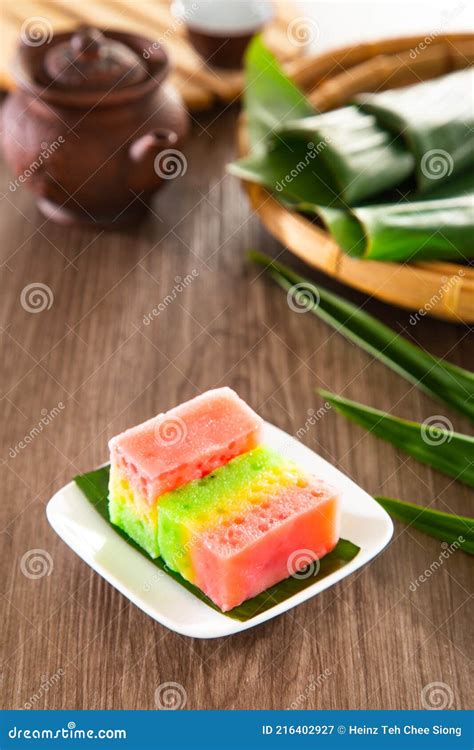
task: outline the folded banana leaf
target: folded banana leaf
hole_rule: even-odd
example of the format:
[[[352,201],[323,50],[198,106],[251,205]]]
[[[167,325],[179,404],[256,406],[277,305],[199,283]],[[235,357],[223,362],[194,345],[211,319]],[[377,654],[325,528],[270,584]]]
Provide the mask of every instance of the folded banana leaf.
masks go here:
[[[330,187],[331,180],[325,165],[319,165],[316,171],[314,163],[313,150],[305,144],[295,140],[291,144],[280,142],[274,144],[263,153],[254,154],[228,165],[228,171],[241,179],[259,184],[275,192],[289,205],[298,210],[305,210],[309,213],[314,213],[319,205],[344,208],[345,206],[335,187]]]
[[[433,356],[352,303],[301,276],[288,267],[260,252],[250,251],[249,258],[264,268],[285,291],[295,294],[307,292],[309,300],[314,302],[307,307],[312,313],[333,327],[343,335],[402,376],[433,397],[449,405],[474,421],[474,373]]]
[[[361,94],[355,98],[356,103],[366,112],[374,115],[379,123],[396,136],[401,135],[416,160],[416,175],[419,189],[424,192],[434,189],[439,183],[457,175],[474,164],[474,109],[472,99],[474,84],[474,68],[468,68],[438,78],[411,86],[375,94]]]
[[[415,159],[401,139],[393,136],[388,130],[379,126],[375,117],[360,111],[356,106],[348,106],[326,113],[296,120],[291,120],[279,127],[276,132],[285,142],[297,138],[313,145],[318,157],[315,167],[325,167],[331,181],[330,185],[346,204],[355,205],[363,200],[401,184],[414,172]]]
[[[439,191],[433,193],[430,200],[420,200],[419,196],[413,196],[413,200],[396,203],[353,207],[349,212],[339,208],[316,205],[311,208],[307,202],[292,206],[306,213],[312,213],[321,219],[340,247],[348,254],[373,260],[402,261],[429,259],[441,259],[461,261],[474,257],[474,178],[472,173],[466,173],[446,186],[446,198],[437,198]]]
[[[246,65],[246,85],[244,89],[244,106],[248,120],[247,124],[251,150],[255,151],[264,150],[266,141],[272,134],[275,128],[289,118],[295,119],[315,114],[315,110],[301,90],[285,75],[276,59],[266,47],[259,36],[253,39],[247,50],[245,59]]]
[[[452,550],[445,550],[448,555],[459,549],[469,554],[474,555],[474,518],[466,517],[443,512],[395,499],[381,496],[375,496],[376,501],[394,518],[417,529],[426,534],[452,545]]]
[[[391,261],[404,261],[428,259],[438,259],[462,261],[474,257],[474,202],[472,194],[438,201],[428,201],[416,203],[402,203],[390,206],[383,205],[357,208],[353,212],[360,224],[366,239],[363,256],[369,259]]]
[[[419,423],[398,418],[384,412],[320,389],[319,393],[337,411],[347,418],[353,421],[376,436],[390,443],[425,464],[474,488],[474,438],[439,425],[446,425],[442,418],[423,423]]]
[[[399,138],[392,138],[372,119],[352,106],[321,115],[307,116],[311,105],[285,75],[258,38],[251,44],[247,58],[246,103],[249,129],[253,150],[251,155],[230,165],[228,171],[244,180],[255,182],[273,191],[281,202],[289,208],[308,214],[322,222],[345,252],[358,257],[389,261],[404,261],[428,259],[465,260],[474,257],[474,176],[471,169],[454,180],[431,179],[429,200],[410,188],[410,176],[415,170],[415,158]],[[426,143],[442,143],[441,134],[448,129],[450,115],[442,112],[436,116],[441,124],[438,131],[433,115],[424,129],[421,109],[415,111],[413,131],[418,148],[424,132]],[[473,150],[471,136],[456,146],[451,177],[456,176],[468,160],[467,151]],[[471,99],[466,89],[470,74],[465,75],[453,74],[457,92],[464,88],[464,99]],[[464,132],[461,110],[452,103],[454,115],[459,114],[454,129],[458,135]],[[414,147],[419,169],[428,167]],[[403,89],[374,96],[399,96]],[[367,205],[367,199],[377,194],[377,205]],[[450,135],[445,134],[444,144],[450,144]],[[444,82],[439,90],[447,88]]]
[[[354,256],[375,260],[396,261],[430,259],[465,260],[474,257],[474,172],[468,172],[440,187],[426,199],[411,191],[403,200],[398,193],[386,194],[386,199],[395,202],[356,206],[348,210],[343,194],[335,185],[327,164],[320,161],[322,151],[315,157],[317,143],[310,147],[302,141],[292,140],[285,143],[278,143],[264,153],[249,156],[229,165],[229,171],[241,179],[257,183],[273,191],[288,208],[319,218],[343,251]]]

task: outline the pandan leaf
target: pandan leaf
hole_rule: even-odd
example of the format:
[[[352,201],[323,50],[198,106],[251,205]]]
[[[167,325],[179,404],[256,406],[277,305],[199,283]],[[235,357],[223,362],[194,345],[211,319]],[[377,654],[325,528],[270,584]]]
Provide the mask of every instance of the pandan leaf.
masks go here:
[[[311,306],[311,312],[326,322],[352,341],[434,398],[449,405],[474,421],[474,374],[431,355],[353,304],[296,273],[284,265],[259,252],[249,252],[249,258],[265,268],[279,285],[287,292],[294,289],[298,292],[298,284],[319,302]]]
[[[229,617],[244,622],[282,602],[311,585],[343,567],[357,555],[361,549],[351,542],[341,538],[332,552],[321,558],[319,569],[316,575],[305,577],[290,577],[231,610],[224,613],[199,589],[184,579],[177,573],[168,568],[161,558],[153,559],[122,530],[110,522],[108,511],[108,496],[109,466],[105,466],[95,470],[75,477],[75,482],[87,499],[102,517],[126,542],[143,555],[158,568],[164,572],[213,609]]]
[[[440,419],[419,423],[398,418],[384,412],[320,389],[319,393],[340,413],[380,438],[390,443],[411,456],[445,474],[474,487],[474,438],[438,426]]]
[[[388,129],[395,135],[401,135],[416,159],[417,180],[421,191],[426,192],[436,188],[442,181],[446,181],[473,165],[474,159],[473,131],[474,127],[474,110],[472,106],[472,92],[474,85],[474,71],[472,67],[407,87],[374,94],[361,94],[354,100],[364,111],[374,115],[380,124]]]
[[[375,496],[376,501],[394,518],[426,534],[452,545],[456,549],[461,549],[469,554],[474,554],[474,518],[465,517],[447,513],[395,499],[379,496]]]

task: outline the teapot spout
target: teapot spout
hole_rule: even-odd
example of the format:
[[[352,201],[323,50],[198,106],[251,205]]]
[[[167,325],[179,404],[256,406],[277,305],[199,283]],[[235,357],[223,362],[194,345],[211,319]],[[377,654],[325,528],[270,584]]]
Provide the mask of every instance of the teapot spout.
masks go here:
[[[172,130],[162,128],[150,132],[140,137],[131,144],[129,151],[131,166],[130,189],[139,192],[155,189],[164,179],[168,179],[166,168],[166,151],[173,150],[171,156],[185,158],[180,152],[173,149],[178,141],[178,134]]]

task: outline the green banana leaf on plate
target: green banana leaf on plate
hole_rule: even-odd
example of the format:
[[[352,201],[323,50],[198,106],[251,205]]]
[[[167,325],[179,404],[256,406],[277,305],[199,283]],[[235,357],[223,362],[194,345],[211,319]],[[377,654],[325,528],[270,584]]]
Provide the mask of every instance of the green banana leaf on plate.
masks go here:
[[[335,548],[328,554],[321,559],[319,568],[313,576],[292,576],[276,584],[265,591],[224,613],[199,589],[167,566],[161,557],[153,559],[121,529],[113,525],[109,518],[108,507],[108,488],[110,465],[92,471],[75,477],[75,482],[86,498],[107,523],[134,549],[149,560],[159,570],[173,579],[210,607],[228,617],[244,622],[260,614],[308,587],[316,581],[324,578],[343,567],[359,554],[360,548],[349,540],[340,538]]]

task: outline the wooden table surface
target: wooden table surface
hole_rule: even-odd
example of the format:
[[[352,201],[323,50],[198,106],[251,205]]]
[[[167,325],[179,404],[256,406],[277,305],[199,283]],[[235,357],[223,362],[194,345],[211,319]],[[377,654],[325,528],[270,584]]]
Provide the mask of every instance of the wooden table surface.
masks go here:
[[[416,421],[439,414],[449,418],[458,430],[469,432],[469,425],[351,344],[313,316],[291,313],[284,294],[246,262],[245,253],[252,246],[276,255],[283,251],[252,216],[237,180],[224,174],[224,165],[232,158],[235,109],[210,113],[195,120],[187,151],[188,172],[170,183],[154,203],[155,214],[139,228],[124,234],[55,226],[39,217],[27,190],[9,191],[7,170],[2,167],[0,211],[2,274],[2,497],[0,512],[1,625],[0,630],[0,683],[3,708],[154,709],[156,688],[166,682],[177,682],[186,690],[188,708],[333,708],[420,709],[436,682],[452,708],[468,708],[469,618],[469,557],[455,552],[420,586],[409,587],[444,551],[439,542],[397,524],[393,541],[377,559],[355,574],[301,606],[257,628],[229,638],[209,641],[184,638],[153,621],[91,570],[55,534],[46,521],[45,507],[51,495],[74,475],[107,459],[107,440],[116,433],[206,389],[226,384],[233,387],[265,418],[294,434],[323,403],[314,391],[318,385]],[[330,411],[305,433],[303,441],[340,467],[368,491],[433,505],[443,510],[473,515],[469,489],[415,462]],[[431,351],[461,366],[472,366],[472,339],[465,328],[425,318],[411,327],[408,312],[388,307],[312,274],[329,288],[336,289]],[[48,286],[51,306],[39,313],[28,312],[27,286],[39,282]],[[146,325],[144,320],[190,273],[194,279]],[[27,564],[34,563],[32,550],[39,550],[48,574],[33,578]],[[296,267],[296,261],[285,252],[282,257]]]

